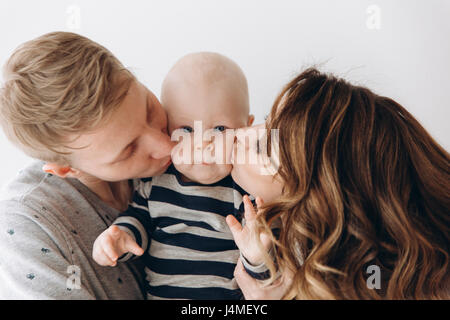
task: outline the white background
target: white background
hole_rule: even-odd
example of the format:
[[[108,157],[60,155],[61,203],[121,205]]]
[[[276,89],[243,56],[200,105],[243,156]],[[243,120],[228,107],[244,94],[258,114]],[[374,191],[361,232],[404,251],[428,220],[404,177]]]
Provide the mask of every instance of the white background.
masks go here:
[[[281,87],[302,68],[318,63],[321,70],[333,72],[358,84],[366,85],[377,93],[392,97],[409,110],[448,151],[450,146],[450,44],[450,0],[316,0],[312,1],[294,0],[159,0],[149,1],[137,0],[117,1],[105,0],[87,1],[42,0],[38,1],[2,0],[0,4],[0,65],[4,64],[15,48],[21,43],[51,31],[73,31],[84,35],[108,48],[127,66],[132,70],[145,85],[159,97],[161,83],[167,71],[177,59],[189,52],[205,50],[223,53],[233,59],[242,67],[248,78],[252,113],[256,115],[257,122],[261,122],[270,109],[274,99]],[[10,144],[1,132],[0,187],[15,176],[16,172],[31,161]],[[380,10],[379,20],[369,8],[374,5]]]

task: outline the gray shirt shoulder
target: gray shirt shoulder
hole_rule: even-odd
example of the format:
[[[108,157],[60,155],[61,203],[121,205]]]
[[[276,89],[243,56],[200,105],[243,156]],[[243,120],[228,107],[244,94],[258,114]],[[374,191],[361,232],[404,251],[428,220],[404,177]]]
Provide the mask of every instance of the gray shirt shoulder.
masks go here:
[[[43,163],[38,161],[25,169],[2,191],[0,205],[0,299],[143,299],[143,269],[142,262],[138,260],[125,263],[113,268],[101,267],[92,260],[92,247],[96,237],[112,223],[120,212],[104,204],[93,192],[76,179],[64,179],[44,173],[42,169]]]

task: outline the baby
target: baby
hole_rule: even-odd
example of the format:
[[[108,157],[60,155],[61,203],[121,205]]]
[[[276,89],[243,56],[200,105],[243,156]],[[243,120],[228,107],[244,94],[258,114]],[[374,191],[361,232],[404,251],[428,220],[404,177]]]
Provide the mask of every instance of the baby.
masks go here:
[[[232,214],[240,221],[244,206],[243,197],[246,193],[234,182],[230,175],[232,167],[229,160],[231,149],[226,147],[233,143],[234,137],[225,134],[225,129],[235,129],[251,125],[254,119],[249,113],[249,98],[246,78],[238,65],[231,60],[219,54],[203,52],[187,55],[179,60],[169,72],[162,85],[161,102],[167,113],[169,134],[182,131],[184,145],[190,141],[189,150],[174,149],[172,155],[173,163],[163,175],[135,181],[135,190],[132,202],[126,212],[122,213],[112,226],[102,233],[94,243],[93,256],[97,263],[107,266],[115,266],[117,261],[123,261],[142,254],[148,283],[147,299],[241,299],[242,295],[232,275],[241,252],[241,259],[249,274],[258,277],[265,274],[266,268],[252,246],[238,250],[226,221],[227,215]],[[196,121],[201,121],[201,129],[215,133],[213,139],[195,139],[194,134],[204,134],[193,130],[199,128]],[[196,151],[206,151],[215,156],[215,162],[194,159]],[[175,161],[175,156],[182,156],[189,161]],[[223,139],[222,144],[214,144],[215,139]],[[222,145],[221,150],[215,150],[216,145]]]

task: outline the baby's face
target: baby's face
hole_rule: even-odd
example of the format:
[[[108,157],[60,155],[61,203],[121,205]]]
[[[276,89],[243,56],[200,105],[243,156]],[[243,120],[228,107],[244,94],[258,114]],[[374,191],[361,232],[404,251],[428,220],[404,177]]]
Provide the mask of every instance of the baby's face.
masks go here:
[[[168,115],[168,129],[172,139],[179,142],[172,152],[172,158],[176,169],[189,179],[204,184],[211,184],[219,181],[230,174],[232,167],[230,161],[233,145],[234,135],[225,133],[227,129],[235,129],[247,126],[251,123],[252,119],[248,114],[246,102],[239,93],[232,95],[227,92],[215,89],[201,88],[194,90],[187,88],[179,87],[176,93],[166,97],[164,106]]]

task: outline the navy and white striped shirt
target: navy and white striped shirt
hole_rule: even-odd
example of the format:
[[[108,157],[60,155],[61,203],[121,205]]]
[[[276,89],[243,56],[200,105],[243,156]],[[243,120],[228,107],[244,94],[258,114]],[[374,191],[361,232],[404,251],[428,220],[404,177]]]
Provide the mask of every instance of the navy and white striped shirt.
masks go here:
[[[135,184],[133,200],[126,212],[122,213],[114,223],[134,237],[136,241],[145,251],[143,258],[145,263],[148,286],[148,299],[241,299],[242,295],[233,276],[234,270],[240,255],[225,219],[227,215],[233,214],[240,222],[243,210],[243,197],[246,193],[228,176],[220,181],[210,185],[204,185],[194,182],[183,182],[179,173],[172,164],[165,173],[157,177],[140,179]],[[242,259],[247,272],[256,277],[268,271],[264,265],[252,266]],[[120,258],[121,261],[131,258],[133,254],[129,253]]]

